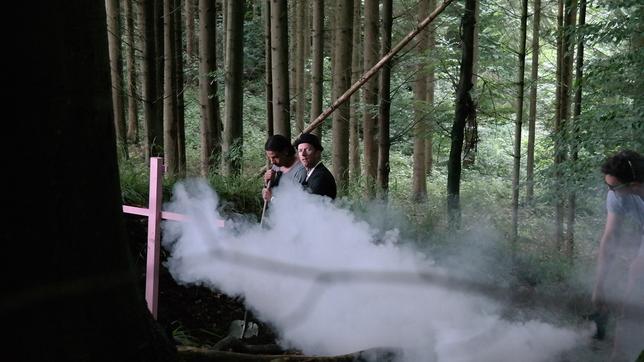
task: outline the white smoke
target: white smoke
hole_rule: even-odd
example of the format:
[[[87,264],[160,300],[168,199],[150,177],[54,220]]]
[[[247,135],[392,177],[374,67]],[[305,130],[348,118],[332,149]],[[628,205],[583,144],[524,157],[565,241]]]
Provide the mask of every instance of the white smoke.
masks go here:
[[[217,213],[217,194],[204,182],[193,181],[175,186],[173,201],[165,208],[189,215],[191,222],[168,222],[164,223],[164,246],[171,252],[167,265],[177,282],[202,284],[216,288],[232,296],[242,296],[247,306],[256,316],[276,329],[283,347],[295,347],[310,355],[337,355],[377,347],[402,348],[405,361],[547,361],[580,343],[585,337],[578,331],[556,327],[537,320],[519,323],[503,320],[499,315],[500,306],[491,300],[476,294],[453,290],[427,282],[427,275],[448,277],[451,272],[436,266],[424,255],[404,247],[398,243],[396,229],[385,233],[386,237],[376,240],[376,232],[365,222],[358,220],[348,211],[337,207],[327,199],[305,193],[285,183],[275,190],[263,227],[256,223],[227,220],[224,228],[217,227],[214,221],[221,218]]]

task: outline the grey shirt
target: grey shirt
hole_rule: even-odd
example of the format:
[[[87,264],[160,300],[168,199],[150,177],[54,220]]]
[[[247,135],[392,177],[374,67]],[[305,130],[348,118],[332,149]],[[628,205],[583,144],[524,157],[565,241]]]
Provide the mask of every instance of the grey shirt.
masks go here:
[[[280,176],[276,178],[276,180],[273,185],[273,187],[278,186],[281,180],[286,179],[297,184],[301,184],[305,179],[307,174],[306,170],[300,161],[296,159],[296,164],[285,173],[281,171],[279,166],[272,165],[271,169],[276,172],[279,172]]]
[[[607,199],[606,203],[608,212],[616,214],[630,219],[639,226],[640,234],[641,238],[638,256],[644,256],[644,199],[642,196],[633,194],[619,194],[613,191],[609,191],[607,195]]]

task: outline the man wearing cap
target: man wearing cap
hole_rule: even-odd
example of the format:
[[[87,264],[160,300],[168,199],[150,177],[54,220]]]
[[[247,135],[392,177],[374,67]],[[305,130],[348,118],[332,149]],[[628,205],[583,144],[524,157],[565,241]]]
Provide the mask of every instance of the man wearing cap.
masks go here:
[[[331,172],[322,164],[321,155],[323,148],[317,136],[309,133],[304,133],[296,140],[294,145],[297,149],[298,156],[300,161],[306,170],[306,176],[302,184],[305,190],[313,194],[325,196],[335,199],[337,193],[335,180]]]
[[[306,176],[306,171],[296,155],[294,147],[286,137],[278,134],[269,137],[265,144],[265,150],[267,159],[271,162],[271,168],[264,173],[264,182],[267,187],[264,188],[262,193],[263,199],[267,201],[272,198],[272,188],[278,186],[281,179],[287,180],[299,184],[303,182]]]

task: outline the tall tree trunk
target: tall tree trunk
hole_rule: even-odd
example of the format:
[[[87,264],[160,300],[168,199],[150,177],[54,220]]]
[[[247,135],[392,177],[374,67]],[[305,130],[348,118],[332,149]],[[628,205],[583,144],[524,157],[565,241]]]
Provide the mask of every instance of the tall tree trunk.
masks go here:
[[[164,97],[163,101],[164,139],[164,162],[168,176],[175,177],[178,175],[178,137],[176,107],[176,61],[174,33],[174,19],[173,15],[174,5],[174,0],[164,0],[163,8],[164,30],[164,50],[165,54],[164,65]]]
[[[358,180],[360,176],[360,128],[359,128],[361,117],[359,120],[360,98],[360,94],[358,90],[350,99],[351,105],[350,111],[349,138],[349,176],[352,181]],[[352,70],[351,83],[353,84],[360,78],[362,71],[361,52],[357,50],[361,48],[361,44],[362,33],[361,29],[362,19],[361,10],[362,4],[362,0],[353,0],[354,13],[353,17],[352,62],[351,66]]]
[[[2,293],[2,319],[4,328],[11,331],[4,341],[14,349],[4,353],[6,360],[37,361],[65,360],[70,361],[125,361],[140,360],[177,361],[176,350],[147,310],[138,281],[124,224],[113,117],[105,5],[103,1],[68,0],[37,3],[19,2],[5,4],[6,14],[29,14],[29,31],[21,32],[19,41],[13,49],[20,57],[8,57],[10,97],[8,103],[20,110],[21,123],[32,125],[29,138],[33,143],[20,149],[20,161],[37,167],[27,167],[25,178],[10,185],[9,205],[29,205],[30,209],[13,210],[3,227],[3,240],[12,241],[16,259],[25,270],[9,274]],[[34,188],[29,180],[41,180],[45,174],[47,187]],[[36,221],[32,215],[33,207],[38,207],[45,217]]]
[[[322,112],[323,86],[323,71],[324,49],[324,20],[325,16],[324,5],[324,0],[313,0],[312,19],[313,24],[312,37],[312,55],[311,76],[312,80],[311,89],[311,104],[310,119],[313,120]],[[321,133],[319,128],[312,132],[319,137]]]
[[[185,27],[186,49],[186,53],[189,59],[194,59],[198,54],[198,48],[197,44],[195,40],[195,0],[185,0]]]
[[[433,164],[433,130],[435,121],[433,116],[435,112],[433,111],[434,107],[435,83],[435,68],[434,64],[436,63],[435,56],[435,47],[436,42],[435,37],[435,26],[431,23],[427,30],[427,47],[429,54],[432,54],[432,63],[427,72],[427,97],[426,99],[427,107],[431,110],[426,123],[427,126],[425,144],[425,160],[426,164],[425,168],[428,176],[431,175]],[[429,0],[429,8],[430,12],[434,11],[436,7],[436,0]]]
[[[518,235],[518,220],[519,198],[519,190],[521,155],[521,137],[523,121],[524,85],[526,40],[528,9],[528,0],[522,0],[521,7],[520,30],[520,36],[518,56],[517,89],[515,130],[513,158],[512,199],[512,225],[511,238],[512,242],[516,242]]]
[[[577,123],[582,110],[582,92],[583,82],[584,52],[584,43],[583,28],[585,27],[586,9],[586,0],[579,0],[579,14],[577,40],[577,53],[575,69],[575,88],[573,116],[570,121],[569,129],[571,142],[570,147],[571,162],[575,163],[578,158],[578,141],[579,135],[577,131],[578,128],[575,123]],[[575,244],[574,240],[576,219],[575,221],[576,207],[576,193],[574,189],[570,193],[568,199],[567,229],[566,238],[566,256],[572,261],[574,256]]]
[[[287,17],[288,11],[286,0],[271,0],[271,51],[272,61],[273,107],[274,133],[282,135],[290,139],[291,138],[290,119],[289,79],[288,64],[288,21]]]
[[[127,54],[126,58],[127,78],[127,97],[128,101],[127,122],[127,137],[130,142],[137,145],[139,141],[137,103],[136,73],[135,50],[134,14],[132,0],[125,0],[125,10],[124,15],[126,27],[125,28],[127,43]]]
[[[138,21],[141,29],[141,36],[140,41],[142,50],[141,73],[141,81],[143,108],[144,148],[145,162],[149,162],[149,158],[160,154],[156,132],[157,109],[155,105],[156,97],[156,67],[154,19],[154,1],[139,1]]]
[[[378,153],[377,144],[377,132],[376,128],[377,122],[378,88],[378,80],[374,77],[365,84],[363,90],[363,104],[364,108],[363,129],[365,176],[366,194],[370,197],[375,196],[375,183],[377,176],[377,157]],[[369,69],[375,65],[379,59],[378,29],[379,17],[378,0],[365,0],[364,11],[364,50],[363,54],[364,64],[364,69]]]
[[[336,99],[342,95],[351,85],[352,32],[353,18],[353,1],[341,1],[337,3],[336,12],[336,24],[339,26],[335,41],[335,54],[336,56],[335,67],[333,71],[333,98]],[[332,130],[333,138],[332,142],[333,148],[333,171],[339,191],[346,189],[348,178],[348,166],[349,160],[348,156],[349,136],[349,112],[350,106],[349,102],[346,102],[333,113]]]
[[[107,15],[107,26],[109,53],[111,74],[112,94],[112,103],[118,149],[121,156],[128,159],[127,136],[127,131],[126,122],[124,117],[123,94],[122,66],[121,49],[121,31],[119,17],[120,13],[118,0],[105,0],[105,7]]]
[[[554,169],[553,185],[557,186],[562,184],[562,178],[561,171],[564,158],[564,153],[562,137],[562,117],[561,110],[563,99],[562,85],[563,77],[563,30],[563,22],[564,0],[558,0],[557,29],[557,36],[556,40],[557,52],[556,80],[555,99],[554,134]],[[561,251],[563,243],[564,231],[564,201],[559,187],[553,187],[555,200],[555,241],[557,250]]]
[[[158,151],[154,155],[163,156],[164,154],[164,75],[164,27],[163,6],[164,0],[152,0],[154,3],[154,27],[155,65],[156,87],[154,105],[156,109],[155,113],[156,117],[153,128],[155,143],[155,147],[158,147]]]
[[[470,92],[472,88],[473,56],[473,44],[476,0],[466,0],[464,12],[462,19],[461,47],[462,52],[459,79],[459,83],[456,95],[456,103],[455,116],[451,132],[451,144],[448,164],[447,197],[449,224],[450,228],[455,229],[459,229],[461,215],[460,202],[461,157],[464,137],[464,129],[467,117],[474,111],[474,106]]]
[[[271,49],[271,24],[270,20],[271,16],[270,7],[271,5],[270,0],[264,0],[263,3],[262,9],[264,20],[264,39],[265,49],[264,53],[265,61],[265,81],[266,115],[267,137],[274,135],[274,129],[272,99],[272,72]]]
[[[390,119],[391,97],[390,93],[391,77],[391,62],[387,62],[380,71],[380,99],[378,119],[380,132],[378,152],[377,194],[382,199],[388,199],[388,192],[390,165],[389,161],[390,151]],[[382,7],[382,45],[381,53],[383,57],[386,54],[391,50],[392,33],[393,4],[392,0],[384,0]]]
[[[181,0],[175,0],[174,6],[175,8],[174,12],[175,28],[174,38],[175,42],[175,50],[176,88],[176,110],[178,165],[178,176],[185,179],[186,173],[185,121],[184,85],[184,70],[183,53],[184,55],[183,42],[182,25],[183,21]],[[192,0],[184,0],[189,3]]]
[[[217,70],[216,55],[216,0],[199,0],[199,51],[200,55],[199,74],[199,95],[201,112],[200,131],[201,154],[200,155],[200,167],[201,175],[205,177],[209,176],[212,171],[219,153],[220,141],[220,126],[218,106],[217,87],[216,79],[214,74]]]
[[[537,113],[537,95],[538,75],[540,44],[539,46],[540,28],[541,6],[541,0],[534,0],[533,20],[532,43],[531,81],[530,84],[530,99],[528,135],[526,175],[526,203],[532,204],[534,196],[534,164],[535,136]]]
[[[473,101],[475,109],[466,121],[463,160],[463,167],[467,168],[475,164],[478,144],[479,140],[478,131],[477,113],[478,103],[478,98],[473,96]],[[479,47],[479,30],[480,6],[477,1],[475,13],[475,21],[473,53],[473,67],[472,90],[473,94],[476,89],[477,85],[479,62],[479,56],[480,52]]]
[[[414,85],[414,119],[413,156],[412,191],[412,200],[416,202],[422,202],[427,200],[425,150],[425,113],[425,102],[427,95],[427,82],[425,70],[425,62],[420,59],[425,59],[425,55],[427,43],[427,32],[424,31],[417,36],[417,48],[419,59],[416,68],[416,77]],[[418,14],[419,22],[428,16],[428,0],[421,0],[419,3]]]
[[[222,173],[227,176],[241,173],[242,164],[243,124],[243,89],[242,85],[243,69],[243,26],[245,6],[245,0],[229,0],[227,7],[227,27],[226,48],[225,83],[225,105],[222,150]]]
[[[309,3],[305,0],[300,0],[295,3],[296,20],[295,31],[295,65],[295,93],[296,97],[295,110],[295,119],[296,131],[299,135],[304,128],[305,102],[305,87],[304,83],[305,79],[304,73],[305,53],[305,41],[307,40],[304,35],[305,19],[305,8]]]

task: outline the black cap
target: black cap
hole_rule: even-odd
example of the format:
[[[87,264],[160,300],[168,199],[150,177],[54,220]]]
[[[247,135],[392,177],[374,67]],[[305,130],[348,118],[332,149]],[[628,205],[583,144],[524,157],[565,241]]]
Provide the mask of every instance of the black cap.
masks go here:
[[[316,149],[322,151],[323,151],[323,148],[318,137],[312,134],[308,133],[302,133],[294,143],[294,147],[298,148],[298,145],[302,143],[306,143],[311,145]]]

